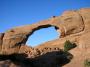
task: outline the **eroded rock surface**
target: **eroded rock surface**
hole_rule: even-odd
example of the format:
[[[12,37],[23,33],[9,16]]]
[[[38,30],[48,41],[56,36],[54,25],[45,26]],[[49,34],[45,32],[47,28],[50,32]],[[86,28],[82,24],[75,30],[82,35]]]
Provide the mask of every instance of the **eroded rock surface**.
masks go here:
[[[90,58],[90,9],[88,8],[83,8],[79,10],[66,11],[60,16],[51,18],[47,20],[41,21],[37,23],[30,25],[23,26],[19,27],[13,28],[5,32],[0,34],[0,54],[3,59],[3,55],[5,57],[9,56],[8,58],[4,59],[5,60],[1,59],[0,63],[0,67],[26,67],[25,65],[29,66],[30,67],[62,67],[60,66],[67,67],[84,67],[84,61],[86,58]],[[31,35],[37,30],[44,28],[50,27],[52,26],[56,27],[55,28],[61,35],[58,39],[44,43],[40,45],[33,48],[33,47],[26,46],[26,41],[27,41],[29,36]],[[66,58],[61,59],[63,55],[65,55],[62,51],[64,45],[63,45],[66,40],[71,40],[69,41],[73,42],[77,44],[77,47],[69,51],[71,52],[67,54],[73,57],[71,61],[70,60],[69,61],[67,56],[64,57]],[[12,61],[11,57],[10,59],[9,57],[13,56],[14,53],[16,55],[13,58],[17,60]],[[25,56],[21,54],[25,54],[27,56]],[[21,61],[17,63],[16,63],[17,61]],[[67,61],[66,63],[61,63],[64,62]],[[3,65],[8,64],[5,66]],[[69,64],[66,64],[67,63]]]

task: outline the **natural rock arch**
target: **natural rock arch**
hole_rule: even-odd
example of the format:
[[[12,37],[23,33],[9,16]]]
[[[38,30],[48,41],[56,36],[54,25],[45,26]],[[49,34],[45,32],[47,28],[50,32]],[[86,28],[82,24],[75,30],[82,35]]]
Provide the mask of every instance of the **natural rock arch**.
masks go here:
[[[30,32],[29,37],[31,35],[36,31],[40,29],[51,27],[55,27],[56,31],[57,29],[58,31],[59,27],[52,25],[48,24],[46,25],[41,25],[35,28]]]
[[[76,11],[69,11],[63,12],[65,13],[61,15],[61,16],[53,18],[51,18],[47,20],[42,21],[38,23],[33,24],[19,27],[14,28],[5,32],[3,37],[2,40],[3,43],[1,45],[1,50],[0,54],[5,54],[9,53],[7,54],[17,53],[21,46],[26,44],[26,42],[29,36],[33,34],[33,32],[41,28],[49,27],[51,26],[55,26],[56,30],[60,33],[60,37],[62,37],[62,38],[61,40],[68,35],[70,35],[78,33],[84,31],[84,29],[88,31],[89,30],[85,28],[83,22],[85,22],[86,25],[86,21],[81,21],[83,20],[81,19],[86,20],[82,17],[85,15],[81,14],[83,11],[79,10],[78,12]],[[88,28],[90,27],[88,23],[86,26]],[[86,13],[89,13],[89,11],[85,10]],[[12,52],[9,52],[10,51]]]
[[[82,9],[75,11],[67,11],[63,13],[64,14],[59,17],[57,17],[47,20],[45,20],[35,24],[19,27],[17,27],[5,32],[6,33],[0,33],[0,55],[6,55],[4,56],[15,54],[15,53],[19,54],[24,53],[33,57],[36,57],[37,55],[41,56],[45,55],[44,53],[50,52],[48,51],[50,50],[46,51],[47,47],[53,52],[54,48],[55,50],[60,49],[64,48],[63,47],[63,44],[67,39],[71,41],[76,43],[77,45],[77,47],[69,52],[74,56],[74,57],[71,62],[72,63],[67,64],[66,67],[73,67],[74,64],[74,67],[83,67],[83,62],[86,58],[90,58],[90,52],[89,54],[90,50],[90,7],[89,9],[85,8],[86,9]],[[25,45],[26,39],[28,39],[28,36],[32,35],[35,30],[42,28],[44,28],[44,26],[47,27],[52,26],[56,26],[57,32],[58,30],[61,34],[61,36],[64,32],[65,36],[60,39],[60,38],[54,41],[53,41],[46,43],[34,48],[29,47]],[[32,52],[28,54],[26,53],[28,53],[27,51]],[[60,23],[61,20],[64,23]],[[5,65],[4,61],[2,65]],[[50,57],[51,59],[51,55],[50,53]],[[68,36],[71,35],[73,36]],[[53,57],[51,60],[52,61]],[[0,62],[2,63],[1,60]],[[10,65],[12,64],[7,64]],[[47,67],[49,66],[44,66]],[[53,19],[53,21],[51,20]],[[60,31],[61,29],[61,33]],[[55,53],[54,55],[56,55]],[[10,56],[9,58],[11,58]],[[24,59],[23,57],[22,59]],[[14,67],[13,65],[12,67]],[[55,65],[54,67],[56,67]],[[75,35],[72,35],[73,34]],[[20,56],[21,58],[21,55]],[[48,59],[47,60],[48,62]]]
[[[48,30],[49,31],[49,30],[53,30],[53,33],[50,33],[50,34],[53,34],[54,32],[58,34],[56,36],[59,36],[57,38],[59,38],[60,37],[60,33],[56,31],[59,29],[57,26],[49,25],[49,24],[48,25],[41,25],[41,26],[39,26],[36,28],[33,29],[32,32],[29,35],[26,43],[26,45],[31,46],[33,47],[33,45],[32,44],[30,44],[30,38],[32,40],[32,38],[31,38],[34,35],[34,36],[37,35],[37,33],[35,33],[35,35],[34,35],[34,32],[42,33],[41,32],[39,32],[40,30],[45,31]],[[46,38],[46,41],[41,41],[41,42],[46,42],[49,41],[55,38],[55,36],[52,36],[51,38],[48,39]],[[36,46],[39,45],[40,43],[39,44],[36,44]],[[47,36],[50,36],[50,35],[47,35]],[[48,28],[50,29],[48,30]],[[45,34],[44,34],[45,35]],[[42,36],[42,35],[41,35]],[[36,36],[37,37],[37,36]],[[54,37],[54,38],[53,38]]]

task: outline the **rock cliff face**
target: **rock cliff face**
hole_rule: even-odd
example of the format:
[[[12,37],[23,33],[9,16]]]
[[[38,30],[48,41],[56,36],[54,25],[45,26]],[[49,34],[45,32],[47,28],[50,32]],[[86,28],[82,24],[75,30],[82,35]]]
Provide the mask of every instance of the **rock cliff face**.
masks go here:
[[[60,16],[51,18],[47,20],[42,21],[31,25],[29,25],[13,28],[5,32],[0,34],[0,67],[84,67],[84,60],[88,58],[90,58],[90,9],[88,8],[83,8],[79,10],[66,11]],[[26,46],[26,41],[27,41],[29,36],[30,36],[37,30],[44,28],[50,27],[52,26],[56,27],[55,28],[61,35],[58,39],[44,43],[40,45],[33,48],[33,47]],[[67,54],[62,51],[64,45],[63,45],[66,40],[71,40],[69,41],[73,42],[77,44],[77,47],[69,51]]]

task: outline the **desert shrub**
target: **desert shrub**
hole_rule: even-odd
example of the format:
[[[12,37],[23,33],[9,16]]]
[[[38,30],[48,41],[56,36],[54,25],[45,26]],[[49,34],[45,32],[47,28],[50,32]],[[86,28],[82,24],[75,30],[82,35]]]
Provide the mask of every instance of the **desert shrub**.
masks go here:
[[[84,67],[90,67],[90,60],[88,59],[87,58],[84,62]]]
[[[66,52],[70,50],[71,50],[71,49],[76,47],[76,44],[74,43],[72,43],[68,40],[66,40],[64,44],[64,51],[66,51]]]

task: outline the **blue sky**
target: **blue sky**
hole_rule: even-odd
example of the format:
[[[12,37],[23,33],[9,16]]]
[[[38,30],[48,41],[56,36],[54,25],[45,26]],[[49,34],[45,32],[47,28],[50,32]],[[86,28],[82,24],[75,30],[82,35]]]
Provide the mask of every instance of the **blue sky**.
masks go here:
[[[55,27],[47,27],[49,28],[44,28],[34,32],[33,35],[30,36],[27,42],[27,45],[35,46],[48,41],[56,39],[59,37],[59,33],[55,30]]]
[[[42,20],[47,19],[55,15],[56,16],[58,16],[62,14],[64,12],[62,11],[69,10],[74,10],[72,9],[76,10],[74,9],[86,8],[90,7],[90,0],[0,0],[0,32],[3,32],[9,29],[14,27],[23,25],[32,24]],[[30,38],[33,38],[33,41],[36,39],[35,36]],[[40,35],[45,34],[40,32],[39,32]],[[34,44],[30,42],[32,45],[32,46],[34,45],[35,47],[35,44]],[[41,38],[40,41],[37,42],[43,41],[42,40]],[[53,37],[54,36],[50,37],[53,38]],[[57,37],[56,35],[55,38]],[[46,39],[48,40],[47,37]],[[53,33],[54,35],[54,32]]]

